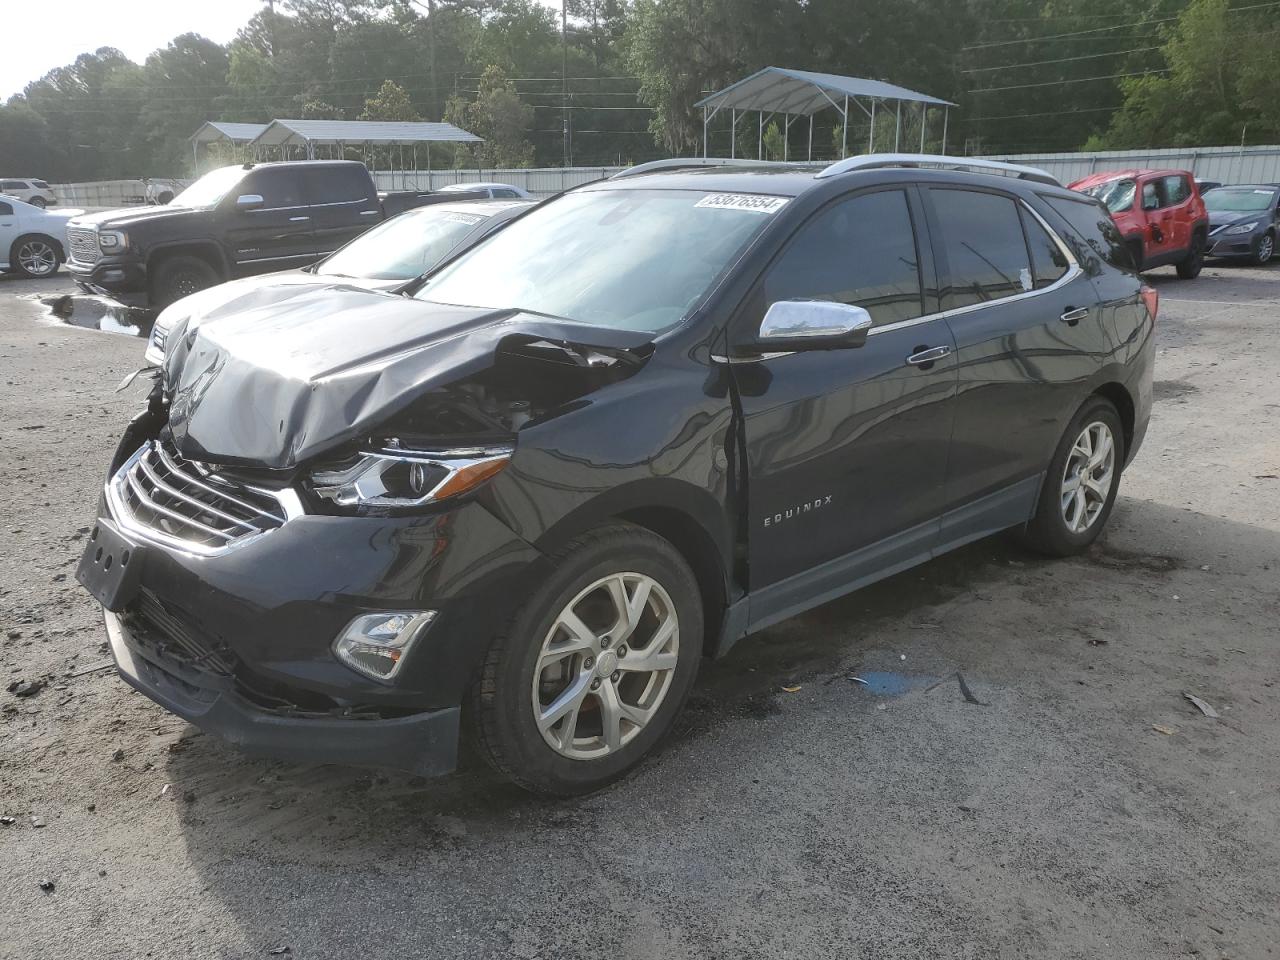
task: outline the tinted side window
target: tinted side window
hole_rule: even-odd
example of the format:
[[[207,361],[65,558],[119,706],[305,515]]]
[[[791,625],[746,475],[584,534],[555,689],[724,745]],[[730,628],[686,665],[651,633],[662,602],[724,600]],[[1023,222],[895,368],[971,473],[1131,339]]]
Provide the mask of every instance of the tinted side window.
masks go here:
[[[1034,288],[1030,260],[1016,202],[1009,197],[971,191],[934,188],[929,191],[936,214],[948,270],[948,280],[944,285],[943,310],[952,309],[1028,292]]]
[[[836,201],[801,227],[780,259],[769,269],[764,285],[766,304],[793,299],[824,299],[864,307],[878,326],[923,315],[921,285],[914,231],[905,193],[897,189]]]
[[[496,198],[518,198],[519,195],[513,190],[508,188],[499,188],[492,191],[493,196]]]
[[[1163,178],[1164,191],[1166,196],[1165,205],[1172,206],[1185,202],[1190,196],[1190,185],[1185,177],[1178,175],[1174,175]]]
[[[1105,207],[1082,196],[1079,200],[1062,197],[1041,196],[1041,200],[1069,224],[1073,232],[1064,238],[1077,247],[1077,257],[1084,266],[1091,259],[1099,259],[1117,268],[1130,272],[1135,271],[1131,256]]]
[[[4,202],[0,202],[0,215],[8,216],[9,215],[13,215],[14,211],[11,204]]]
[[[342,166],[311,168],[305,170],[304,175],[310,204],[338,203],[362,201],[373,196],[368,176],[359,166]]]
[[[1068,260],[1058,243],[1031,214],[1023,208],[1020,212],[1031,255],[1032,268],[1036,289],[1042,289],[1051,285],[1063,276],[1069,268]]]
[[[262,209],[266,209],[301,206],[305,204],[301,178],[297,169],[274,168],[255,171],[244,178],[237,190],[233,190],[231,196],[233,203],[235,196],[250,194],[262,195],[264,201]]]
[[[1165,205],[1162,196],[1162,192],[1159,188],[1159,182],[1154,180],[1146,182],[1142,185],[1141,196],[1141,206],[1143,210],[1147,210],[1158,209]]]
[[[0,189],[9,190],[25,190],[29,187],[25,182],[21,181],[8,180],[6,181],[0,182]]]

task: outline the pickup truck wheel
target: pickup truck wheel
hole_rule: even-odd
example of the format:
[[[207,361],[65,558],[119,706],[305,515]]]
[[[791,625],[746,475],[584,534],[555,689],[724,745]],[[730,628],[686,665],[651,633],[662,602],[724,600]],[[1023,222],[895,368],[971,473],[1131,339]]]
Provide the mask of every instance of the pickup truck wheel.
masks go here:
[[[1262,266],[1270,262],[1275,252],[1275,236],[1269,232],[1264,234],[1254,243],[1252,260],[1255,265]]]
[[[1080,410],[1067,427],[1047,472],[1033,519],[1023,531],[1023,541],[1035,551],[1054,556],[1068,556],[1082,552],[1099,536],[1109,517],[1116,497],[1125,453],[1123,428],[1115,406],[1104,398],[1094,397]]]
[[[51,238],[41,235],[27,235],[18,238],[11,247],[10,256],[10,263],[20,275],[31,278],[40,278],[50,276],[56,273],[62,261],[58,246]]]
[[[1177,275],[1182,279],[1195,279],[1201,272],[1205,257],[1205,239],[1200,233],[1196,233],[1193,237],[1191,246],[1185,259],[1176,265]]]
[[[155,272],[151,287],[151,300],[153,305],[162,308],[184,297],[219,283],[221,278],[216,270],[206,261],[196,256],[175,256],[162,262]]]
[[[701,656],[703,623],[700,593],[690,566],[668,541],[643,528],[617,523],[581,536],[552,558],[552,572],[515,615],[502,636],[493,640],[471,698],[470,722],[481,754],[501,774],[531,792],[554,796],[572,796],[594,791],[617,779],[638,763],[666,733],[690,692]]]

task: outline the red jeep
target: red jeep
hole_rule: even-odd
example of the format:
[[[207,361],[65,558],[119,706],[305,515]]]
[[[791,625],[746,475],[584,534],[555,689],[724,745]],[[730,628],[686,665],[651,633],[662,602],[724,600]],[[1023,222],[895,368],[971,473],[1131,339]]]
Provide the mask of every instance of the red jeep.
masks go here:
[[[1069,188],[1095,197],[1107,207],[1131,252],[1136,266],[1140,271],[1172,263],[1182,279],[1193,279],[1201,272],[1207,246],[1208,216],[1193,175],[1185,170],[1125,170],[1097,173],[1072,183]]]

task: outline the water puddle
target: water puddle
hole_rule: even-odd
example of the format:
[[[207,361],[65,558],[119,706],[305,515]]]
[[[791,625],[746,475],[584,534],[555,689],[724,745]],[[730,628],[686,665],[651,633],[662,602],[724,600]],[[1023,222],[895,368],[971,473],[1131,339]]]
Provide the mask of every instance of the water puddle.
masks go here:
[[[915,676],[889,671],[863,671],[849,678],[868,692],[876,696],[891,697],[901,696],[913,690],[929,686],[938,682],[937,677]]]
[[[149,336],[156,315],[156,311],[146,308],[124,306],[103,297],[84,294],[66,294],[53,296],[34,294],[26,298],[41,303],[54,320],[78,327],[110,333],[141,337]]]

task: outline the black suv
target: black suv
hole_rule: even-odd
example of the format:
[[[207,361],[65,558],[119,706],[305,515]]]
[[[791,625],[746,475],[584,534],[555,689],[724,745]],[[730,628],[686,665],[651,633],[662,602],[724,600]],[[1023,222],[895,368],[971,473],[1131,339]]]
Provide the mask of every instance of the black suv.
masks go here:
[[[1016,527],[1035,548],[1061,556],[1085,549],[1108,521],[1121,475],[1145,434],[1152,400],[1154,293],[1140,286],[1105,208],[1030,168],[947,158],[867,156],[824,169],[684,161],[642,166],[552,199],[399,294],[340,287],[270,290],[214,323],[176,324],[156,388],[120,444],[78,578],[104,604],[111,647],[123,678],[172,711],[242,747],[261,753],[440,774],[453,768],[463,718],[494,767],[524,787],[560,796],[599,788],[638,762],[672,725],[704,656],[722,656],[740,637],[985,535]]]
[[[163,307],[182,297],[225,280],[302,266],[315,262],[390,215],[420,202],[417,194],[392,194],[391,205],[380,199],[368,170],[361,163],[350,161],[299,161],[228,166],[209,172],[163,206],[115,210],[81,216],[68,223],[69,271],[79,286],[129,304]]]

